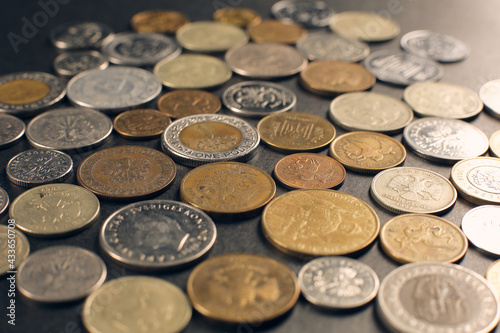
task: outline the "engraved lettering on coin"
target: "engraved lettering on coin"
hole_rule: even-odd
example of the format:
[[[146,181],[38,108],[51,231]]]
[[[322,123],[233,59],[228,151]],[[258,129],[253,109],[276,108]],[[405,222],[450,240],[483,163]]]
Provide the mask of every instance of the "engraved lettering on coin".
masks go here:
[[[483,191],[495,194],[500,194],[500,168],[491,166],[480,166],[470,170],[467,174],[467,178],[472,185]]]
[[[194,124],[187,127],[182,130],[179,136],[180,140],[185,146],[199,151],[216,152],[220,152],[236,148],[242,141],[243,137],[241,131],[235,127],[227,124],[212,122],[204,122],[202,123]]]
[[[469,54],[469,49],[462,41],[452,36],[425,30],[415,30],[407,33],[401,37],[400,45],[406,51],[430,58],[440,62],[454,62],[464,60]]]
[[[152,168],[150,161],[146,160],[135,159],[125,158],[120,159],[112,159],[104,161],[100,166],[100,170],[104,175],[109,177],[108,180],[110,183],[114,183],[131,184],[137,182],[146,180],[146,175],[150,172],[151,166]]]
[[[432,200],[439,201],[442,193],[442,189],[440,185],[435,184],[433,180],[424,178],[420,180],[418,176],[410,177],[412,176],[403,176],[399,175],[391,179],[387,186],[389,188],[397,192],[401,198],[414,201],[424,200]]]
[[[84,71],[98,68],[99,69],[104,69],[108,67],[109,63],[104,56],[100,53],[96,51],[78,51],[72,52],[63,53],[56,58],[53,65],[58,74],[62,76],[68,77],[72,77]]]
[[[221,101],[216,95],[202,90],[190,89],[179,89],[181,90],[171,91],[160,97],[158,104],[158,109],[162,112],[174,118],[180,118],[196,114],[206,114],[217,113],[221,107]]]

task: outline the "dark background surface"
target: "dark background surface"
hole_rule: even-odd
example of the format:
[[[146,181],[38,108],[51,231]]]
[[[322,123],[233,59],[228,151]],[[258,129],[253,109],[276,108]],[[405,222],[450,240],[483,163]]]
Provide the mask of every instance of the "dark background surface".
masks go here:
[[[264,18],[269,18],[272,1],[258,0],[158,1],[62,0],[43,24],[20,44],[17,53],[8,38],[10,32],[21,36],[26,21],[33,22],[34,17],[43,18],[41,3],[52,3],[56,1],[3,1],[0,16],[0,75],[20,71],[41,71],[53,73],[52,62],[59,52],[49,43],[48,34],[57,25],[71,21],[95,21],[107,24],[117,32],[130,30],[130,18],[139,11],[159,8],[183,11],[192,21],[210,20],[214,11],[223,6],[251,7]],[[480,1],[432,0],[406,1],[390,0],[352,1],[327,1],[336,11],[359,10],[376,12],[394,20],[401,25],[401,35],[391,41],[371,44],[372,51],[384,49],[398,50],[400,36],[412,30],[425,29],[452,35],[464,41],[472,50],[469,58],[461,62],[443,65],[445,73],[441,81],[465,86],[476,91],[487,81],[500,78],[500,49],[498,39],[500,31],[500,2],[485,0]],[[377,318],[373,302],[363,308],[350,311],[326,312],[313,307],[302,296],[292,311],[282,319],[266,325],[252,325],[224,326],[210,321],[195,312],[185,332],[248,332],[259,331],[288,332],[385,332]],[[80,319],[81,302],[57,306],[33,304],[18,294],[16,300],[16,327],[8,326],[6,314],[8,284],[5,275],[0,280],[0,332],[39,332],[68,333],[85,332]],[[306,261],[280,253],[266,242],[261,232],[260,217],[235,221],[215,221],[218,229],[218,237],[209,257],[224,253],[243,252],[266,255],[286,264],[297,273]],[[98,252],[98,232],[105,219],[125,203],[100,200],[102,207],[100,219],[87,230],[72,236],[55,239],[44,239],[29,237],[32,252],[54,245],[76,245]],[[313,95],[300,88],[297,76],[276,81],[293,90],[297,95],[296,111],[313,113],[326,118],[331,99]],[[361,198],[377,211],[382,224],[395,215],[379,207],[369,195],[369,187],[373,176],[348,172],[345,182],[339,190]],[[382,279],[399,265],[384,255],[377,241],[364,252],[353,257],[371,266]],[[32,148],[24,137],[17,145],[0,151],[0,186],[7,191],[12,200],[27,189],[13,185],[7,180],[5,169],[8,160],[18,153]],[[496,259],[479,252],[471,245],[460,264],[484,275],[488,266]],[[275,163],[285,155],[274,151],[261,144],[255,157],[247,163],[260,167],[271,175]],[[428,162],[409,152],[404,166],[415,166],[430,169],[448,178],[452,166]],[[470,122],[483,130],[488,137],[500,127],[500,121],[483,112]],[[102,148],[130,144],[143,145],[161,150],[160,139],[141,141],[125,140],[114,133]],[[158,276],[184,289],[188,277],[194,265],[177,271],[150,275]],[[475,206],[459,197],[453,210],[442,216],[459,226],[463,215]],[[157,198],[179,200],[179,185],[182,178],[191,168],[178,165],[178,173],[173,185]],[[377,82],[372,91],[387,94],[396,98],[402,98],[403,88]],[[108,280],[123,276],[141,274],[107,262]],[[219,98],[226,88],[245,79],[235,74],[228,83],[213,91]],[[96,150],[71,155],[76,168],[83,159]],[[286,189],[278,185],[277,195],[285,193]],[[64,182],[76,184],[74,175]],[[337,127],[337,135],[346,132]],[[401,141],[402,134],[392,136]],[[326,147],[320,154],[329,154]],[[255,126],[258,120],[248,120]],[[221,113],[230,114],[224,107]]]

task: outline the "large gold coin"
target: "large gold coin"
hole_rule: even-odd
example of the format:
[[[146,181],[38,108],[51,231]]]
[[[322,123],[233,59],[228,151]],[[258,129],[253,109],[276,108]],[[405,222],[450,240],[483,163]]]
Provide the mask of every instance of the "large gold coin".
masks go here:
[[[4,225],[0,225],[0,276],[1,276],[9,271],[16,271],[17,268],[28,255],[30,251],[30,247],[29,242],[25,235],[21,231],[14,227],[9,227]],[[9,223],[9,226],[14,226],[14,223]]]
[[[376,13],[355,11],[346,11],[334,15],[330,23],[331,30],[337,34],[347,38],[358,39],[369,42],[373,42],[389,40],[395,38],[400,32],[400,27],[396,22]]]
[[[40,81],[28,79],[19,79],[13,81],[7,82],[1,85],[0,86],[0,102],[8,104],[27,104],[32,103],[38,101],[42,99],[50,93],[50,87],[45,83]]]
[[[152,109],[138,109],[126,111],[120,114],[114,119],[113,126],[117,133],[129,139],[147,139],[159,137],[164,130],[172,122],[169,116],[159,111]]]
[[[361,250],[373,242],[378,235],[380,227],[380,221],[375,211],[367,204],[361,200],[348,194],[337,191],[324,189],[325,190],[297,190],[286,193],[272,200],[265,208],[262,215],[262,228],[267,239],[278,249],[295,256],[316,256],[343,255]]]
[[[295,44],[299,40],[307,35],[307,30],[302,25],[291,22],[282,22],[278,20],[273,20],[269,19],[248,27],[248,32],[252,40],[257,43],[262,43],[269,42],[274,43]]]
[[[287,267],[273,259],[258,255],[250,254],[225,254],[207,260],[197,266],[190,275],[187,284],[187,293],[195,309],[203,315],[212,319],[233,323],[260,323],[283,315],[293,307],[298,299],[300,291],[295,273]]]
[[[131,22],[132,29],[141,33],[162,33],[173,34],[181,27],[189,22],[189,19],[183,14],[177,11],[163,10],[150,10],[148,11],[143,11],[136,14],[132,17]]]
[[[214,12],[213,17],[215,21],[233,24],[240,27],[244,28],[248,26],[257,24],[261,22],[261,18],[258,13],[253,10],[249,8],[225,7],[226,8],[221,8]]]

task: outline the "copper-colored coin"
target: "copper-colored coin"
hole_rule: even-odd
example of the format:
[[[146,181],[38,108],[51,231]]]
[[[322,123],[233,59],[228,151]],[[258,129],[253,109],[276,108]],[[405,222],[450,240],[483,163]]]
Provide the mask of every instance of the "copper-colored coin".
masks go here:
[[[181,89],[181,90],[172,91],[161,96],[158,102],[158,109],[173,118],[181,118],[187,116],[198,114],[210,114],[217,113],[221,107],[221,101],[216,95],[202,90]]]
[[[114,119],[113,126],[117,133],[127,138],[134,139],[146,139],[159,137],[164,130],[171,122],[170,117],[159,111],[152,109],[137,109],[135,110],[126,111],[120,114]]]
[[[327,156],[314,153],[297,153],[284,157],[275,164],[274,173],[277,179],[286,187],[290,189],[326,189],[336,187],[343,183],[346,175],[345,168],[337,161]]]
[[[296,303],[300,294],[300,291],[295,273],[285,265],[273,259],[259,255],[242,253],[226,254],[211,258],[198,265],[189,276],[186,289],[194,308],[203,315],[212,319],[233,323],[261,323],[283,315],[291,309]]]
[[[309,63],[306,68],[301,71],[300,76],[300,81],[304,88],[316,94],[325,95],[334,95],[348,92],[361,91],[371,88],[376,83],[376,77],[362,66],[358,64],[346,62],[325,60],[323,61],[317,61]]]
[[[270,42],[274,43],[295,44],[300,39],[307,35],[307,30],[300,24],[289,22],[283,22],[276,20],[269,19],[248,27],[248,32],[252,40],[257,43],[261,43]]]
[[[173,34],[181,27],[189,22],[189,19],[183,14],[177,11],[163,10],[151,10],[149,11],[143,11],[134,15],[131,20],[131,25],[134,30],[141,33],[162,33]]]
[[[219,22],[230,23],[238,26],[244,28],[248,26],[257,24],[261,22],[261,18],[258,13],[253,10],[249,8],[225,7],[226,8],[221,8],[214,12],[213,17],[214,20]]]
[[[80,163],[77,172],[77,180],[80,185],[88,189],[98,196],[102,198],[113,200],[124,199],[138,199],[152,196],[165,190],[173,180],[176,174],[176,167],[172,159],[165,154],[152,148],[137,146],[119,146],[101,150],[94,153],[89,156]]]

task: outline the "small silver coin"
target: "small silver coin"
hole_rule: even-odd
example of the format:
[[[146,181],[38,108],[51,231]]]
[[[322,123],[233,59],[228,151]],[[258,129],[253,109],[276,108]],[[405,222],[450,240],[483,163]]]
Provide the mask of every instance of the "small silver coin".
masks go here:
[[[417,155],[423,158],[437,162],[452,164],[461,160],[479,156],[485,154],[489,147],[488,138],[480,129],[466,122],[460,120],[432,117],[425,117],[417,120],[413,122],[404,129],[403,136],[405,142],[410,149]]]
[[[7,178],[13,183],[20,186],[31,187],[49,183],[61,182],[68,178],[72,171],[73,167],[73,162],[71,158],[68,154],[55,150],[32,149],[20,153],[13,157],[8,163],[6,167]]]
[[[461,227],[469,240],[478,248],[489,253],[496,255],[500,255],[500,206],[492,205],[484,205],[472,209],[465,214],[462,219]]]
[[[74,301],[82,299],[102,285],[106,278],[106,267],[103,261],[94,253],[82,248],[71,246],[53,246],[35,252],[28,256],[18,268],[16,282],[18,290],[28,298],[41,302],[53,303]]]
[[[438,81],[443,75],[444,71],[442,66],[427,58],[413,54],[399,51],[385,50],[372,53],[362,62],[366,68],[381,81],[399,85],[409,85],[413,83],[427,81]]]
[[[380,319],[391,331],[400,332],[432,332],[439,333],[452,332],[483,333],[490,332],[498,323],[500,317],[498,297],[494,288],[487,280],[472,270],[455,264],[431,262],[420,262],[405,265],[393,270],[382,280],[377,298],[377,312]]]
[[[92,148],[104,143],[111,133],[113,128],[111,120],[103,113],[90,109],[78,107],[72,107],[68,108],[62,108],[48,111],[34,118],[27,126],[26,136],[31,145],[37,148],[63,150],[74,150]]]
[[[452,36],[447,35],[426,30],[415,30],[407,33],[401,37],[400,44],[405,51],[429,58],[441,62],[455,62],[463,60],[470,54],[468,47],[460,40]]]
[[[287,0],[276,2],[271,8],[272,15],[278,20],[295,22],[303,25],[307,27],[324,27],[328,26],[332,18],[335,13],[332,8],[329,7],[328,4],[322,1],[308,1]]]
[[[163,59],[172,59],[176,57],[181,53],[181,49],[174,39],[161,34],[153,33],[142,33],[125,32],[116,34],[101,46],[101,51],[108,59],[112,63],[121,65],[140,66],[154,65],[159,61]]]
[[[500,119],[500,79],[496,79],[498,80],[493,80],[488,82],[481,86],[479,93],[479,97],[486,107],[485,109],[493,116]]]
[[[315,259],[303,266],[299,273],[298,278],[299,285],[303,295],[308,301],[317,306],[335,309],[349,309],[363,306],[375,298],[379,288],[379,279],[376,273],[367,265],[357,260],[338,256],[340,257],[324,257]]]
[[[71,52],[66,52],[61,54],[55,58],[53,65],[54,68],[59,75],[66,78],[70,78],[82,72],[93,69],[104,69],[108,67],[109,63],[107,59],[98,51],[75,51]]]
[[[111,215],[103,224],[100,234],[100,244],[102,249],[112,258],[123,264],[137,269],[148,270],[167,269],[186,264],[200,258],[213,246],[216,238],[216,228],[214,223],[208,215],[197,208],[181,202],[166,200],[150,200],[131,204],[120,209]]]
[[[84,72],[71,79],[68,84],[68,97],[71,102],[76,105],[96,109],[105,112],[116,112],[146,104],[158,96],[162,90],[162,85],[158,78],[153,74],[143,69],[133,67],[121,66],[113,66],[103,70],[96,69]]]
[[[227,108],[238,115],[252,117],[262,117],[272,113],[284,112],[292,109],[296,103],[296,96],[294,92],[287,88],[278,84],[262,81],[246,81],[232,85],[223,92],[222,101]]]
[[[54,46],[61,49],[85,49],[99,47],[101,43],[111,36],[113,35],[113,30],[109,27],[103,24],[95,22],[83,22],[79,23],[69,23],[58,26],[50,32],[50,39]]]
[[[8,147],[12,145],[22,138],[25,132],[26,127],[23,121],[14,116],[9,115],[0,113],[0,149]]]
[[[5,212],[9,204],[9,198],[8,194],[4,189],[0,187],[0,216]]]
[[[346,38],[332,33],[321,31],[308,33],[306,37],[298,41],[296,45],[297,49],[308,56],[309,60],[313,61],[320,60],[327,60],[351,62],[357,62],[362,60],[368,56],[370,52],[369,46],[364,42],[353,39]]]

